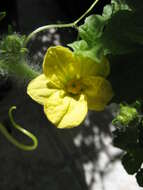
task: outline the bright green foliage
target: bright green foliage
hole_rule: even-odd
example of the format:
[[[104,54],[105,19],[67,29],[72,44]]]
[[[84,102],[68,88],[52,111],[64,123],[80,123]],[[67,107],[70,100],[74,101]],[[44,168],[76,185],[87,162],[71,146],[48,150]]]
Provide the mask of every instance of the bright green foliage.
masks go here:
[[[0,70],[2,70],[2,72],[12,76],[20,78],[29,79],[34,78],[38,73],[31,69],[26,62],[27,61],[26,54],[28,50],[24,47],[25,37],[26,36],[21,36],[15,33],[10,35],[4,36],[0,43]]]
[[[143,128],[141,123],[142,117],[140,117],[141,105],[140,103],[139,105],[139,101],[136,101],[136,102],[130,105],[126,104],[127,105],[120,104],[120,108],[117,115],[113,121],[112,120],[113,125],[115,125],[117,129],[113,132],[114,138],[114,145],[117,146],[117,147],[127,151],[130,151],[138,147],[138,144],[140,136],[139,129],[141,132],[142,128]],[[140,128],[139,126],[141,126],[141,130]]]
[[[23,57],[27,51],[26,47],[25,49],[24,46],[25,36],[21,36],[17,34],[11,34],[13,35],[8,35],[4,37],[0,43],[0,61],[12,62],[11,63],[11,65],[13,61],[14,62],[19,61],[19,59],[23,58]]]
[[[102,16],[100,15],[93,15],[86,18],[85,23],[78,28],[79,34],[81,40],[80,40],[68,45],[73,48],[73,49],[76,54],[82,54],[83,56],[87,56],[98,62],[103,55],[111,54],[118,55],[132,52],[137,51],[142,47],[143,43],[143,26],[142,19],[143,15],[142,6],[142,2],[138,3],[134,3],[130,0],[112,0],[110,5],[105,5]]]
[[[141,102],[137,101],[130,105],[121,105],[119,112],[115,119],[113,123],[116,127],[116,129],[113,133],[113,145],[125,151],[125,153],[122,159],[122,163],[124,167],[128,174],[133,174],[137,173],[136,177],[137,181],[140,186],[143,186],[143,171],[141,168],[141,166],[143,162],[143,119],[142,106]]]
[[[82,55],[83,56],[88,57],[96,61],[100,61],[99,60],[103,55],[103,48],[101,43],[100,40],[104,27],[106,20],[105,18],[99,15],[91,15],[85,19],[85,24],[80,26],[79,29],[79,36],[80,36],[82,40],[74,42],[68,46],[72,47],[76,54]]]
[[[137,109],[133,107],[128,105],[124,105],[120,104],[120,110],[118,114],[114,120],[113,119],[113,124],[115,124],[119,122],[119,123],[123,125],[127,125],[129,124],[136,119],[138,119],[138,114]]]
[[[109,4],[104,7],[102,16],[103,16],[107,19],[111,18],[113,15],[119,11],[125,10],[129,11],[131,10],[127,3],[126,4],[126,0],[111,0],[111,4]]]

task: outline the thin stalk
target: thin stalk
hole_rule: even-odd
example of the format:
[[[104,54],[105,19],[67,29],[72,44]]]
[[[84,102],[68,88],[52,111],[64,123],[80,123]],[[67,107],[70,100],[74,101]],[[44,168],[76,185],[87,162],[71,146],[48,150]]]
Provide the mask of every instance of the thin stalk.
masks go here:
[[[74,25],[76,25],[89,13],[94,7],[98,2],[100,0],[95,0],[94,2],[82,16],[77,19],[74,23]]]
[[[38,28],[28,35],[25,42],[25,47],[27,46],[28,42],[32,39],[34,35],[42,31],[49,30],[47,29],[54,28],[68,28],[72,27],[77,28],[77,24],[92,10],[99,0],[95,0],[93,4],[88,8],[86,12],[82,15],[75,21],[71,23],[67,24],[58,24],[46,25]]]
[[[13,106],[9,109],[9,113],[8,114],[11,122],[13,126],[14,127],[25,135],[29,137],[31,140],[32,138],[33,144],[31,145],[26,145],[22,143],[21,143],[15,139],[12,135],[8,133],[7,129],[5,128],[3,124],[0,123],[0,130],[5,137],[13,144],[20,149],[27,151],[30,151],[36,149],[38,145],[38,141],[36,137],[31,133],[17,124],[16,124],[12,115],[12,111],[17,108],[14,106]]]
[[[45,31],[51,28],[65,28],[74,27],[74,23],[71,23],[67,24],[56,24],[46,25],[38,28],[28,35],[25,42],[25,48],[26,46],[31,39],[32,39],[34,35],[42,31]]]

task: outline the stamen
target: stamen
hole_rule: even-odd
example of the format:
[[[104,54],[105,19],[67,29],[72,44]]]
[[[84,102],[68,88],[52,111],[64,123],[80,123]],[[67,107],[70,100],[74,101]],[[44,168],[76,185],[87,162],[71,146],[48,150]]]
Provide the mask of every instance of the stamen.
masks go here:
[[[72,94],[76,94],[75,95],[80,93],[82,89],[81,81],[76,79],[69,81],[68,85],[67,86],[67,91]]]

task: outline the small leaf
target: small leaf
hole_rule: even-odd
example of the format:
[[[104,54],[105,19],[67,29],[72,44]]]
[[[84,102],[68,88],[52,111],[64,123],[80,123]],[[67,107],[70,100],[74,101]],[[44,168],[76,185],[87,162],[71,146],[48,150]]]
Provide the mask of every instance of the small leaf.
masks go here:
[[[92,44],[95,43],[96,40],[101,37],[103,29],[104,29],[105,21],[106,21],[105,18],[100,15],[92,15],[90,16],[85,19],[85,23],[79,27],[79,34],[82,39],[86,41],[87,41],[88,44]]]
[[[141,170],[137,172],[136,178],[137,182],[139,185],[139,186],[143,187],[143,169],[141,169]]]
[[[89,47],[86,41],[82,40],[78,41],[76,41],[71,44],[69,44],[67,45],[73,49],[75,54],[78,55],[82,55],[83,57],[87,57],[95,61],[96,62],[100,62],[101,59],[103,55],[103,49],[101,45],[102,44],[96,45],[98,46],[93,46]]]
[[[120,104],[120,108],[119,112],[113,121],[113,124],[117,125],[115,124],[118,123],[116,124],[120,123],[121,125],[125,125],[125,126],[131,123],[134,123],[132,122],[136,120],[137,122],[138,120],[138,113],[137,109],[132,106],[128,105],[124,105]]]
[[[127,151],[136,149],[138,146],[137,142],[138,140],[138,131],[137,126],[131,126],[125,127],[124,125],[123,129],[116,129],[113,133],[113,142],[114,146],[118,147],[119,148]]]
[[[135,159],[131,154],[127,153],[123,156],[122,161],[122,163],[124,167],[128,174],[132,174],[136,173],[139,169],[141,165],[142,161],[140,160]]]

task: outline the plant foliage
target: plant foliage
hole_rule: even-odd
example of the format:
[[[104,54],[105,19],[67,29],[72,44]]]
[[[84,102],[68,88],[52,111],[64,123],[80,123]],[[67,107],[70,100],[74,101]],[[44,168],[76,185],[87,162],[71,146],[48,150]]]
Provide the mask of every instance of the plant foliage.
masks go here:
[[[110,4],[105,6],[102,15],[91,15],[85,19],[85,23],[78,28],[79,35],[81,40],[76,41],[68,45],[73,49],[76,54],[82,54],[83,56],[87,56],[94,60],[99,61],[103,55],[111,54],[116,55],[124,54],[132,52],[137,51],[142,48],[143,42],[143,23],[142,21],[143,13],[142,9],[143,5],[142,1],[135,2],[130,0],[112,0]]]

